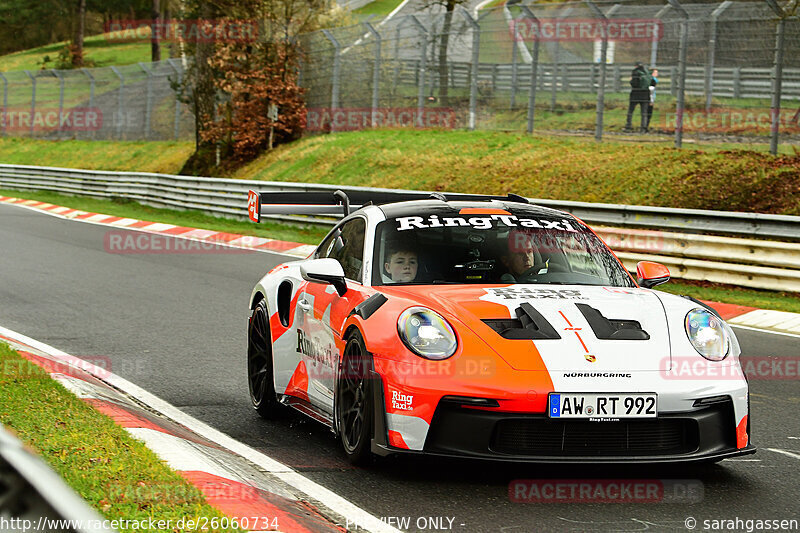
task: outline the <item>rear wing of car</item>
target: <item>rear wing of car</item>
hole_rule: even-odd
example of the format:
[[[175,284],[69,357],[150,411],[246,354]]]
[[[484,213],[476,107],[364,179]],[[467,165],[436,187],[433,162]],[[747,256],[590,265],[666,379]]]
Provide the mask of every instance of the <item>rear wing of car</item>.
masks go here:
[[[482,201],[497,200],[529,203],[526,198],[513,194],[501,196],[455,193],[434,193],[411,191],[352,191],[348,193],[338,190],[332,192],[322,191],[294,192],[258,192],[250,190],[248,194],[248,217],[255,222],[260,222],[262,215],[267,214],[316,215],[333,215],[342,214],[346,216],[358,209],[371,204],[376,205],[406,201],[433,199],[445,201]]]

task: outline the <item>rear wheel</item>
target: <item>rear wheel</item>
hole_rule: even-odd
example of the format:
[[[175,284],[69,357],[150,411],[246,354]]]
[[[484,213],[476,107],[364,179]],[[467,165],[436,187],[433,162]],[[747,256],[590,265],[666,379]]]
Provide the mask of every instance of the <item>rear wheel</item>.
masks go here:
[[[253,310],[248,330],[248,351],[247,355],[248,381],[251,403],[261,417],[269,419],[274,417],[280,405],[275,392],[273,374],[273,363],[271,341],[267,308],[265,300],[261,300]]]
[[[372,381],[370,377],[372,363],[370,355],[367,351],[361,334],[356,330],[348,338],[343,357],[341,371],[337,381],[336,392],[336,422],[342,445],[349,461],[353,464],[361,466],[368,465],[372,461],[371,444],[373,425]]]

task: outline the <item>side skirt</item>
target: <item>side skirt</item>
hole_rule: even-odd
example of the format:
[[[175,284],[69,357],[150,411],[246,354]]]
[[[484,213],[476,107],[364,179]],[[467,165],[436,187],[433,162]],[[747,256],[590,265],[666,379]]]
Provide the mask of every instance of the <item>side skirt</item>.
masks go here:
[[[333,429],[334,423],[332,416],[305,400],[293,396],[285,395],[280,395],[279,402],[293,408],[311,418]]]

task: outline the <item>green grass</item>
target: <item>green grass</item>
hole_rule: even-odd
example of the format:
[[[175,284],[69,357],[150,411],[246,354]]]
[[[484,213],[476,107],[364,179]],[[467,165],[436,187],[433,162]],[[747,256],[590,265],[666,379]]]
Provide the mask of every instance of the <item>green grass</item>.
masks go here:
[[[247,221],[216,217],[192,210],[175,210],[150,207],[132,201],[120,200],[115,201],[63,195],[47,191],[20,191],[0,189],[0,196],[15,197],[41,201],[80,210],[136,219],[225,232],[317,245],[329,229],[313,226],[303,226],[264,222],[257,224]],[[246,206],[246,197],[242,197],[242,204]]]
[[[374,0],[374,1],[352,12],[356,16],[361,17],[371,15],[382,17],[389,15],[394,9],[400,5],[403,0]]]
[[[200,491],[170,468],[142,443],[131,436],[108,417],[98,412],[64,388],[39,367],[21,356],[5,344],[0,342],[0,423],[13,430],[21,440],[34,450],[84,499],[108,519],[145,520],[149,518],[177,521],[182,518],[219,517],[225,516],[206,503]]]
[[[708,282],[672,281],[655,288],[658,290],[674,294],[688,295],[698,299],[782,311],[800,313],[800,294],[795,293],[748,289],[735,286],[713,284]]]
[[[50,166],[96,170],[109,170],[132,171],[177,174],[194,149],[194,142],[154,141],[53,141],[16,138],[0,138],[0,163],[24,165]]]
[[[678,150],[669,145],[613,142],[597,143],[587,138],[529,136],[515,133],[419,130],[364,131],[307,137],[290,145],[282,146],[234,172],[231,177],[249,179],[500,194],[511,192],[531,197],[582,201],[800,215],[800,155],[776,157],[751,151],[724,150],[714,147]]]
[[[84,57],[96,67],[129,65],[139,62],[149,62],[151,58],[151,49],[149,41],[116,42],[109,40],[106,34],[87,37],[84,44]],[[0,57],[0,71],[37,70],[42,68],[44,58],[48,55],[51,61],[44,68],[55,68],[54,64],[58,59],[59,53],[65,46],[67,42],[60,42],[5,55]],[[162,48],[162,56],[167,45]]]

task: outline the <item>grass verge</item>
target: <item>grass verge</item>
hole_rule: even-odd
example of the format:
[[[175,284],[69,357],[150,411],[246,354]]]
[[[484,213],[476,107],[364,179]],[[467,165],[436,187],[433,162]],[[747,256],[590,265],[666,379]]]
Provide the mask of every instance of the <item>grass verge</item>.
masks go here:
[[[257,224],[247,221],[217,217],[191,210],[186,211],[156,208],[125,200],[114,201],[90,198],[69,196],[47,191],[20,191],[0,189],[0,195],[41,201],[80,210],[136,219],[218,231],[253,236],[311,244],[318,244],[329,230],[313,226],[299,226],[267,222]],[[244,204],[247,198],[242,198]]]
[[[177,174],[194,150],[194,142],[152,141],[54,141],[17,138],[1,138],[0,143],[0,162],[6,164],[48,166],[94,170],[106,170],[129,171]]]
[[[13,430],[21,440],[32,448],[83,498],[109,520],[147,520],[151,517],[161,520],[172,520],[175,525],[180,518],[223,517],[220,512],[206,503],[198,489],[172,470],[142,443],[136,440],[114,422],[68,391],[41,368],[21,356],[4,343],[0,343],[0,397],[4,398],[0,406],[0,422]]]

